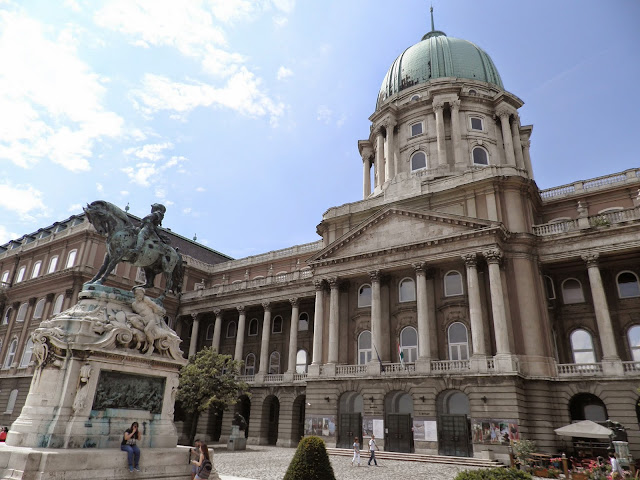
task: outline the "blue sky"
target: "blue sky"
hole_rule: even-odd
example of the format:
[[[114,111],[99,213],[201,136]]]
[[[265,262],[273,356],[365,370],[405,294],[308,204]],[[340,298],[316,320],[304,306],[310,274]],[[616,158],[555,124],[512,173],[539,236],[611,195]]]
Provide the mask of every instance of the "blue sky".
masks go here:
[[[0,244],[81,211],[81,204],[104,198],[143,217],[155,201],[167,204],[165,227],[237,258],[317,240],[315,228],[327,208],[361,199],[362,166],[356,141],[367,138],[381,80],[395,58],[431,28],[425,0],[210,0],[177,2],[172,0],[25,0],[0,2]],[[493,1],[434,0],[436,27],[451,36],[472,41],[489,53],[501,74],[505,88],[526,102],[520,113],[522,124],[534,124],[531,153],[537,184],[544,188],[638,167],[640,48],[640,2],[633,0]]]

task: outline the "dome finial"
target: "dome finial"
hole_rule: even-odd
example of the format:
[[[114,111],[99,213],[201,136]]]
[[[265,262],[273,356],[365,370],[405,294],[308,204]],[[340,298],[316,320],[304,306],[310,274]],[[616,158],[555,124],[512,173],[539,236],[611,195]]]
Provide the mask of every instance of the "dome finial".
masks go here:
[[[432,4],[430,8],[431,20],[431,31],[435,31],[434,22],[433,10],[433,6]]]

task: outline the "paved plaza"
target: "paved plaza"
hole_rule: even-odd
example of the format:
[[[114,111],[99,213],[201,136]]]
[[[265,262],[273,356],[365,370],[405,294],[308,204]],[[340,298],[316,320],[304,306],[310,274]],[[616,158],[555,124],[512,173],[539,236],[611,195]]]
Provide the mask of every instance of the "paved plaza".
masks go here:
[[[246,451],[228,451],[223,447],[219,448],[213,444],[214,454],[214,464],[222,480],[282,480],[290,462],[295,452],[295,448],[282,448],[263,446],[248,446]],[[368,467],[366,463],[368,458],[362,451],[362,467],[351,467],[351,457],[341,456],[329,456],[337,480],[354,480],[358,479],[375,480],[413,479],[436,480],[453,480],[458,472],[471,468],[452,465],[403,461],[382,460],[378,462],[379,467]]]

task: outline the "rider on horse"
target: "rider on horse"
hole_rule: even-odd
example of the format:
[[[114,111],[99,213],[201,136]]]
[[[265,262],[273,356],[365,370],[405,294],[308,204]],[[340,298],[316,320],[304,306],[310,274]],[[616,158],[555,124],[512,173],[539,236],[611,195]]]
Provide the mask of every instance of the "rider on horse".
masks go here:
[[[131,253],[137,257],[142,251],[145,241],[149,239],[154,234],[164,243],[168,243],[169,239],[158,231],[158,227],[161,226],[166,210],[166,206],[156,203],[151,206],[151,213],[142,219],[142,225],[138,234],[136,246]]]

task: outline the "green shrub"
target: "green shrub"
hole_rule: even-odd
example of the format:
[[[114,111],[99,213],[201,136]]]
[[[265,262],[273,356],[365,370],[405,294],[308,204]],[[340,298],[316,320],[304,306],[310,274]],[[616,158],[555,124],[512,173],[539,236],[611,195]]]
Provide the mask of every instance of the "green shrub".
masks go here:
[[[455,478],[455,480],[532,480],[532,476],[529,474],[519,470],[508,468],[495,468],[493,469],[488,469],[465,471],[459,473]]]
[[[326,449],[324,441],[320,437],[314,436],[310,436],[302,439],[299,444],[285,475],[283,480],[335,480],[335,476]]]

